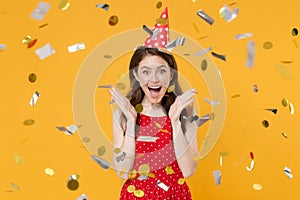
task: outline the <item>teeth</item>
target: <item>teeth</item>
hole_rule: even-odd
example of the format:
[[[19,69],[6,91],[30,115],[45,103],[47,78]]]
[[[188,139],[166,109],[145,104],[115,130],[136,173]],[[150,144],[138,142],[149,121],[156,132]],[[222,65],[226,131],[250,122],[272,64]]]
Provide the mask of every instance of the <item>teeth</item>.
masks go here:
[[[159,87],[148,87],[151,89],[157,89],[161,87]]]

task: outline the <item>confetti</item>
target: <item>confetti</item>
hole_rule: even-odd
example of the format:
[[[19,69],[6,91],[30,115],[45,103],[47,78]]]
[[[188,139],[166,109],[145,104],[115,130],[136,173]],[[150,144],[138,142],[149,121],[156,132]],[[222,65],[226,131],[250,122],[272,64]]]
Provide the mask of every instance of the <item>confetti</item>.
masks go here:
[[[88,137],[83,137],[82,140],[85,144],[86,143],[90,142],[90,138]]]
[[[25,143],[30,137],[28,137],[24,139],[19,143],[21,144]]]
[[[200,40],[204,39],[208,37],[208,35],[204,35],[206,36],[203,36],[197,39]]]
[[[156,142],[156,140],[160,137],[146,136],[139,136],[136,140],[136,141],[143,142]]]
[[[269,126],[269,122],[267,120],[263,120],[262,123],[262,125],[266,128],[270,127]]]
[[[247,51],[246,66],[249,67],[253,67],[254,63],[255,51],[255,45],[254,41],[249,41],[247,44]]]
[[[162,128],[161,124],[157,123],[155,123],[155,125],[156,127],[161,129]]]
[[[293,40],[292,40],[296,48],[298,48],[298,46],[297,42],[293,37]]]
[[[239,11],[237,8],[234,8],[232,12],[230,9],[231,8],[228,8],[225,4],[223,7],[219,9],[219,13],[222,19],[223,17],[228,23],[232,21],[232,20],[236,18]]]
[[[165,172],[169,175],[169,174],[173,174],[174,173],[174,169],[173,171],[172,166],[168,166],[165,168]]]
[[[143,197],[144,195],[144,191],[142,190],[135,190],[134,193],[135,196],[138,197]]]
[[[213,175],[215,182],[215,183],[217,186],[220,185],[221,181],[221,171],[219,170],[215,170],[217,171],[213,171]]]
[[[180,185],[183,185],[185,183],[185,179],[183,178],[179,178],[177,183]]]
[[[147,164],[143,164],[139,166],[138,173],[141,175],[147,175],[150,171],[150,166]]]
[[[137,188],[133,185],[129,185],[127,188],[127,190],[129,193],[133,193],[136,189]]]
[[[31,43],[32,41],[31,36],[29,36],[27,35],[22,41],[23,44],[27,45]]]
[[[26,126],[30,126],[34,124],[35,122],[35,120],[33,119],[27,119],[23,121],[23,124]]]
[[[195,30],[199,33],[200,33],[200,31],[196,24],[194,23],[193,22],[193,26]]]
[[[116,85],[116,88],[121,89],[119,90],[123,90],[126,89],[126,85],[124,83],[120,82],[119,81]]]
[[[298,29],[297,28],[293,28],[292,31],[292,36],[297,36],[298,34]]]
[[[201,62],[201,68],[204,72],[207,68],[207,60],[205,59],[204,58]]]
[[[159,180],[157,181],[157,185],[165,191],[168,191],[169,187]]]
[[[40,94],[37,90],[36,93],[35,91],[29,103],[33,108],[36,104],[37,102],[37,101],[40,96]]]
[[[76,199],[78,200],[89,200],[87,196],[85,195],[87,194],[83,194]]]
[[[46,168],[44,171],[46,172],[44,173],[50,176],[54,176],[55,175],[55,171],[51,168]]]
[[[63,132],[67,135],[72,135],[78,130],[78,126],[74,125],[69,125],[71,126],[63,127],[65,126],[59,127],[61,126],[56,126],[56,128],[60,131],[65,131]]]
[[[51,45],[52,44],[48,43],[47,44],[40,48],[36,50],[35,51],[36,55],[42,60],[43,60],[48,57],[55,53],[55,51]]]
[[[108,23],[110,24],[108,25],[115,26],[118,22],[118,17],[116,15],[112,15],[109,19]]]
[[[195,53],[195,55],[196,57],[206,53],[212,50],[212,47],[209,47],[205,49]]]
[[[142,181],[143,180],[147,180],[148,178],[148,176],[144,175],[140,175],[138,178],[138,180]]]
[[[195,120],[198,127],[199,127],[211,119],[211,118],[210,114],[205,114],[207,115],[202,116],[199,118]]]
[[[21,156],[17,154],[14,155],[14,160],[16,164],[21,165],[23,163],[23,159],[22,156]]]
[[[172,84],[167,88],[167,92],[170,93],[174,91],[175,90],[175,86],[176,85]]]
[[[106,11],[108,11],[110,6],[108,4],[102,3],[101,4],[97,4],[96,7],[97,8],[101,8],[105,10]]]
[[[219,103],[219,101],[212,101],[205,97],[204,99],[206,103],[207,102],[209,104],[213,106],[217,106]]]
[[[44,17],[47,13],[50,8],[50,4],[49,4],[45,2],[39,2],[36,9],[31,13],[30,17],[39,21],[43,20]]]
[[[290,114],[293,115],[295,114],[293,113],[295,113],[293,104],[290,102],[289,105]]]
[[[92,155],[91,158],[99,165],[104,169],[105,169],[105,170],[109,168],[110,164],[111,163],[107,163],[109,162],[101,158],[94,155]]]
[[[211,25],[213,25],[214,21],[214,19],[212,18],[201,9],[197,11],[197,15],[201,18],[206,22]]]
[[[97,154],[100,156],[104,155],[105,151],[105,147],[104,146],[100,146],[97,150]]]
[[[281,63],[288,64],[294,63],[292,62],[294,61],[283,60],[282,59]]]
[[[281,132],[282,136],[286,138],[287,140],[287,135],[286,134],[282,132],[282,134]]]
[[[277,109],[264,109],[271,112],[274,114],[277,114]]]
[[[255,161],[253,160],[251,160],[250,165],[251,166],[246,166],[247,171],[252,171],[254,168]]]
[[[37,42],[37,39],[35,39],[31,41],[27,46],[29,48],[33,47]]]
[[[84,50],[85,48],[85,44],[82,42],[80,43],[68,46],[68,52],[72,53],[80,50]]]
[[[119,148],[115,148],[114,150],[114,154],[115,153],[117,154],[121,152],[121,149]]]
[[[291,174],[291,169],[286,166],[284,168],[284,172],[288,178],[293,179],[293,174]]]
[[[258,91],[258,86],[257,85],[253,85],[253,92],[257,93]]]
[[[226,151],[223,151],[218,153],[222,156],[228,156],[230,154]]]
[[[180,38],[177,38],[173,40],[167,44],[165,48],[169,51],[170,51],[174,50],[172,49],[178,46],[179,44],[180,46],[181,40]],[[184,39],[185,38],[181,39],[184,40]]]
[[[155,178],[155,174],[150,172],[149,174],[148,172],[148,177],[153,178]]]
[[[135,109],[137,113],[141,113],[143,110],[143,105],[141,104],[136,104]]]
[[[124,160],[126,156],[126,154],[124,151],[122,154],[116,157],[117,164],[118,162],[119,164],[119,162]]]
[[[222,166],[223,162],[223,156],[221,154],[219,160],[219,165]]]
[[[36,81],[37,77],[35,73],[30,73],[28,76],[28,78],[29,82],[34,83]]]
[[[6,44],[0,44],[0,51],[2,51],[6,50],[7,46],[6,48]]]
[[[156,8],[159,9],[162,7],[162,2],[160,1],[156,3]]]
[[[240,97],[240,94],[236,94],[236,95],[231,96],[231,98],[236,98]]]
[[[15,183],[11,182],[10,185],[15,191],[20,191],[19,185],[18,187]]]
[[[147,32],[149,35],[153,35],[153,31],[150,29],[145,25],[143,25],[143,30]]]
[[[42,28],[47,26],[49,24],[47,23],[45,24],[43,24],[38,27],[38,28]]]
[[[228,5],[228,6],[232,6],[236,4],[238,2],[233,2],[229,4]]]
[[[254,153],[252,152],[250,152],[250,157],[253,161],[254,157]]]
[[[253,35],[253,33],[245,33],[241,34],[236,34],[234,37],[235,40],[238,40],[252,37]]]
[[[111,55],[104,55],[104,58],[109,59],[113,58],[112,57]]]
[[[101,85],[97,87],[99,88],[112,88],[112,85],[110,84],[108,85]]]
[[[71,3],[67,0],[61,0],[58,5],[57,7],[59,7],[57,8],[63,11],[67,10],[69,8],[70,4]]]
[[[69,190],[77,190],[79,186],[79,184],[78,180],[72,179],[68,181],[67,186]]]
[[[262,185],[258,183],[254,183],[256,184],[253,184],[253,189],[258,191],[262,190]]]
[[[226,55],[216,54],[218,53],[212,52],[210,53],[215,57],[224,61],[226,61]]]
[[[273,43],[269,41],[265,42],[264,41],[263,48],[266,49],[271,49],[273,47]]]

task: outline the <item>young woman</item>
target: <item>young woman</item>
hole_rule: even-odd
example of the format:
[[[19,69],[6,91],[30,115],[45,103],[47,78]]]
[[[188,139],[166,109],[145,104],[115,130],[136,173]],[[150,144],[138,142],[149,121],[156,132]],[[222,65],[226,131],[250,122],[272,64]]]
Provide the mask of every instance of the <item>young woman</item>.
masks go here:
[[[183,93],[178,82],[178,78],[177,65],[173,56],[156,48],[140,47],[134,53],[130,61],[129,74],[131,90],[127,98],[123,96],[114,88],[111,89],[112,98],[119,108],[114,111],[113,115],[114,157],[114,167],[120,177],[127,180],[122,188],[120,198],[121,200],[130,199],[149,199],[153,200],[160,199],[166,200],[167,199],[191,199],[191,192],[183,179],[192,175],[196,168],[198,147],[196,135],[197,133],[197,127],[196,123],[185,120],[187,116],[193,116],[194,111],[191,105],[193,98],[196,93],[196,89],[190,89]],[[119,157],[123,155],[123,160]]]

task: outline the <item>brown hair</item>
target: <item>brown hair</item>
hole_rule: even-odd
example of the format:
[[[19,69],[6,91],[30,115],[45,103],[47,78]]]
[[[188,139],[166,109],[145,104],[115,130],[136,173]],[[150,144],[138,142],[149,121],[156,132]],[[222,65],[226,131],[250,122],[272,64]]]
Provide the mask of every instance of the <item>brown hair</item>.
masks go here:
[[[127,96],[129,99],[133,107],[142,102],[145,95],[133,73],[145,56],[153,55],[158,56],[162,58],[167,62],[169,67],[173,69],[171,71],[173,74],[172,80],[170,81],[169,86],[174,85],[174,91],[166,91],[166,95],[162,99],[161,104],[164,108],[167,114],[171,106],[175,100],[178,95],[182,94],[182,90],[179,84],[178,79],[178,68],[175,60],[173,55],[164,52],[156,48],[140,47],[134,53],[131,59],[129,67],[130,89]],[[186,109],[184,109],[181,114],[180,119],[181,120],[183,115],[186,115]],[[121,115],[121,122],[123,121],[122,119],[126,120],[124,116],[125,115]],[[185,127],[183,122],[182,127],[183,132],[185,132]],[[138,126],[139,116],[138,114],[136,123]]]

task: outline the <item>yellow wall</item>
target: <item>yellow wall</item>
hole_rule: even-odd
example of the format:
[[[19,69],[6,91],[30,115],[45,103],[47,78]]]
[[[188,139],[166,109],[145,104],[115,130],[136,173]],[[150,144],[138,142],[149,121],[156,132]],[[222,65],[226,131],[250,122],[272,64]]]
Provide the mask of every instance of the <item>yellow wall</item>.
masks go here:
[[[74,124],[72,101],[74,87],[77,75],[83,62],[97,46],[108,38],[125,31],[140,28],[143,24],[152,27],[166,5],[169,9],[170,28],[193,39],[205,48],[212,46],[214,51],[227,56],[226,63],[208,54],[214,65],[220,68],[226,93],[226,120],[219,140],[210,154],[200,161],[195,175],[187,180],[195,199],[300,199],[299,189],[300,181],[297,174],[300,169],[298,155],[300,138],[297,127],[299,121],[298,108],[299,96],[298,65],[300,61],[299,50],[300,41],[298,36],[292,37],[291,32],[293,27],[299,28],[299,4],[297,0],[277,1],[239,1],[229,8],[237,7],[240,11],[237,18],[228,24],[217,12],[225,4],[234,3],[229,1],[187,0],[174,1],[164,0],[162,8],[156,9],[157,0],[136,0],[128,1],[112,0],[101,2],[93,0],[85,1],[70,1],[70,6],[65,12],[56,8],[60,1],[48,0],[52,7],[41,22],[28,17],[40,1],[29,0],[25,1],[1,1],[0,3],[0,44],[7,44],[7,49],[0,52],[1,78],[1,129],[2,138],[0,142],[0,200],[23,199],[55,199],[59,200],[74,199],[85,193],[90,199],[117,199],[120,191],[122,182],[111,169],[105,171],[91,160],[89,151],[81,141],[78,133],[68,137],[54,127]],[[197,99],[202,115],[210,111],[211,107],[202,99],[209,96],[208,90],[203,81],[196,82],[192,75],[194,69],[182,58],[178,57],[181,73],[189,80],[191,85],[199,88]],[[100,102],[110,100],[107,91],[95,92],[95,108],[98,119],[103,125],[106,137],[111,138],[110,128],[111,107]],[[111,79],[115,81],[125,74],[129,56],[127,54],[116,58],[107,72]],[[57,52],[44,60],[40,60],[33,52],[49,42]],[[254,41],[256,46],[255,62],[253,68],[246,68],[247,41]],[[74,191],[69,190],[66,185],[69,176],[75,173],[80,175],[78,189]],[[211,27],[195,14],[198,9],[202,9],[216,20]],[[69,54],[66,47],[83,41],[86,46],[84,50]],[[29,49],[21,41],[27,35],[38,39],[36,45]],[[291,115],[288,107],[283,107],[280,101],[286,97],[295,107],[295,115]],[[39,91],[41,95],[34,109],[28,104],[34,91]],[[222,182],[218,187],[214,182],[212,171],[219,169],[222,173]],[[244,168],[250,164],[249,152],[254,152],[255,166],[253,171],[249,172]],[[234,35],[249,32],[254,34],[252,38],[234,41]],[[112,14],[119,16],[119,23],[115,26],[110,26],[107,21]],[[199,129],[199,147],[209,123]],[[106,3],[110,5],[109,11],[95,8],[97,3]],[[283,172],[285,166],[290,168],[294,177],[291,181]],[[37,74],[37,81],[33,83],[28,82],[28,75],[33,72]],[[35,119],[35,125],[25,127],[22,122],[27,119]],[[223,157],[223,166],[219,166],[219,152],[228,152],[227,156]],[[54,176],[45,175],[44,169],[51,168],[56,171]],[[273,48],[266,50],[262,45],[267,41],[273,42]],[[259,182],[263,187],[261,191],[256,191],[251,186]],[[19,164],[14,161],[14,155],[20,155],[23,161]],[[268,108],[278,108],[277,115],[263,109]],[[262,120],[268,120],[270,125],[267,129],[262,126]],[[254,83],[258,86],[258,93],[253,92]],[[19,187],[18,191],[12,187],[11,182]],[[191,49],[189,53],[194,54],[198,49]],[[42,28],[37,28],[45,23],[49,24]],[[287,139],[282,136],[282,132],[286,133]],[[282,61],[293,61],[290,63],[282,63]],[[232,99],[235,94],[240,96]],[[120,48],[116,45],[110,48]]]

